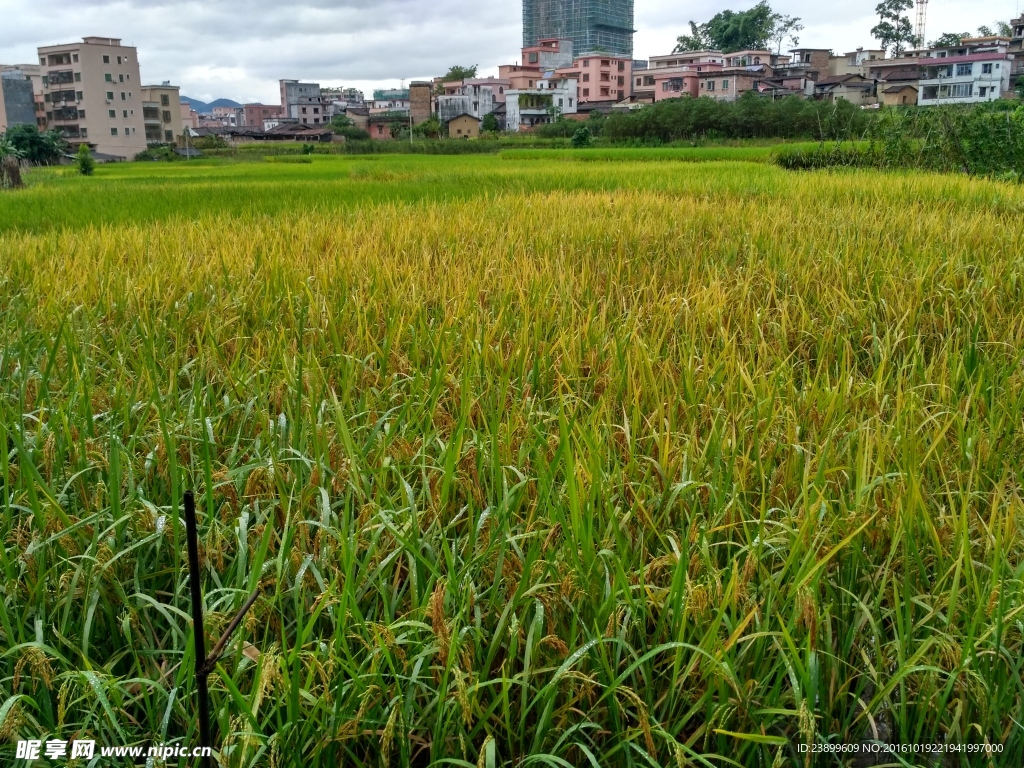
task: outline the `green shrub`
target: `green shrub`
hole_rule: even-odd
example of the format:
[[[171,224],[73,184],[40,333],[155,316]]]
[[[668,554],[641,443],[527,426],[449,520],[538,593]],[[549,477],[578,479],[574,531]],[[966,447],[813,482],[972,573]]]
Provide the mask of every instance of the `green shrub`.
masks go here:
[[[83,143],[79,147],[77,152],[75,161],[79,174],[86,176],[93,175],[95,167],[95,162],[92,157],[90,149],[88,145]]]

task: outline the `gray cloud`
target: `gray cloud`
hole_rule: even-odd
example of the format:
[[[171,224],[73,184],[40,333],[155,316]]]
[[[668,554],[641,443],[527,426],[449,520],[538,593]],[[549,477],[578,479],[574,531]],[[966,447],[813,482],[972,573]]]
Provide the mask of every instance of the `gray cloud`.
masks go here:
[[[86,35],[114,36],[138,46],[143,78],[151,82],[169,80],[180,85],[184,94],[205,99],[223,97],[276,103],[278,78],[296,78],[367,88],[441,74],[452,64],[478,64],[485,73],[518,59],[521,39],[520,0],[468,4],[452,0],[305,0],[285,5],[276,0],[212,0],[203,3],[161,0],[0,0],[0,63],[34,62],[37,46],[76,40]],[[870,47],[874,0],[776,0],[773,4],[777,11],[802,17],[806,28],[801,37],[802,44],[844,51],[860,46]],[[670,0],[636,0],[637,57],[669,52],[677,35],[685,30],[690,19],[701,21],[727,7],[741,10],[755,1],[693,0],[685,4]],[[944,0],[930,5],[929,38],[945,31],[966,31],[1015,14],[1017,0],[987,0],[982,10],[977,0]]]

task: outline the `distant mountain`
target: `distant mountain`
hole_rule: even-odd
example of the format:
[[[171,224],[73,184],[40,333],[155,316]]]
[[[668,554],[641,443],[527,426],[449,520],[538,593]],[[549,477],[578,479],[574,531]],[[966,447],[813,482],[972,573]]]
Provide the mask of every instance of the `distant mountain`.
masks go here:
[[[215,107],[230,107],[237,108],[243,106],[233,100],[221,98],[209,103],[205,102],[185,96],[180,96],[180,102],[190,104],[191,108],[201,113],[210,113]]]

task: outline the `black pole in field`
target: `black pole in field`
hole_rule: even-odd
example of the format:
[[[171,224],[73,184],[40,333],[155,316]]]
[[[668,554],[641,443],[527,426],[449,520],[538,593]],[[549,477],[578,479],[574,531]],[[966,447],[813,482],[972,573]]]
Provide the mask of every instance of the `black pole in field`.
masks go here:
[[[202,594],[198,547],[198,538],[194,494],[190,489],[184,496],[184,505],[189,566],[189,577],[192,607],[196,680],[200,737],[200,747],[212,749],[209,713],[208,682],[208,672],[206,660]],[[206,768],[211,767],[211,758],[204,756],[200,765]]]

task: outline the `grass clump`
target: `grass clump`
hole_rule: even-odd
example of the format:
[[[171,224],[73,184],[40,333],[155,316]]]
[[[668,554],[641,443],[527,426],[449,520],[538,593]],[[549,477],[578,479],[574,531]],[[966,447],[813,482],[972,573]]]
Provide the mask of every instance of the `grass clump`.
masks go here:
[[[1001,754],[950,754],[954,765],[1010,765],[1024,760],[1024,508],[1021,503],[1024,191],[972,178],[864,173],[794,177],[775,167],[748,163],[654,164],[396,157],[367,162],[326,158],[310,166],[178,164],[99,168],[93,180],[53,178],[0,199],[0,291],[2,455],[0,687],[5,727],[43,739],[87,732],[105,743],[196,742],[184,549],[178,512],[184,488],[198,488],[209,633],[215,637],[257,581],[263,594],[211,680],[220,755],[224,765],[805,765],[799,746],[817,741],[999,744]],[[18,197],[74,207],[108,195],[130,201],[127,218],[39,226],[20,215]],[[206,200],[205,211],[176,210],[179,192]]]

